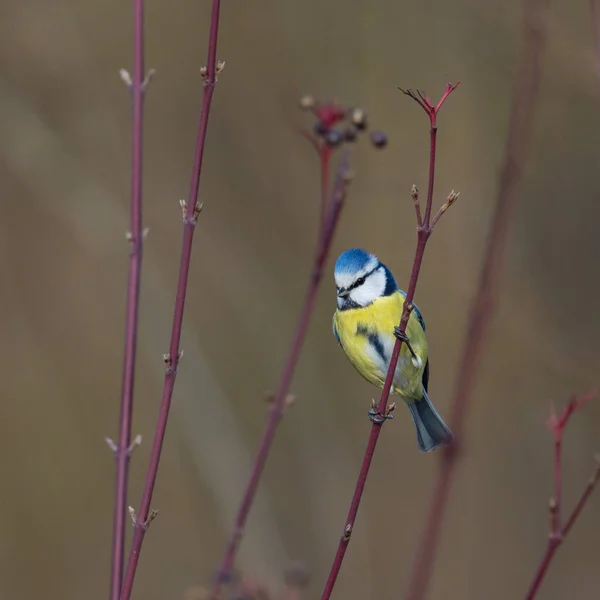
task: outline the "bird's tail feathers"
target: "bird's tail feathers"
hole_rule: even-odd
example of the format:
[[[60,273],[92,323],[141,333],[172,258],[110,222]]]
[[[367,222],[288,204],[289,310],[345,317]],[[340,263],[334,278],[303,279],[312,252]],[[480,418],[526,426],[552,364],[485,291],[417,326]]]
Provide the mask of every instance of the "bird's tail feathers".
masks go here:
[[[419,448],[422,452],[428,452],[434,450],[441,445],[449,445],[453,439],[453,435],[440,416],[437,412],[427,394],[426,390],[423,388],[423,398],[407,403],[416,429]]]

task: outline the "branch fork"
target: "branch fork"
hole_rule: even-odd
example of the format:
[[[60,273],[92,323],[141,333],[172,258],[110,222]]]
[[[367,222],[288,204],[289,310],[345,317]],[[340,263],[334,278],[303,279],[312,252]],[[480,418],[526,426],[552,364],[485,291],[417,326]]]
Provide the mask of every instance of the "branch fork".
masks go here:
[[[415,92],[410,89],[397,88],[418,103],[427,114],[429,116],[432,128],[436,126],[436,122],[437,114],[448,97],[458,86],[461,82],[457,82],[456,84],[447,83],[443,95],[435,106],[430,99],[425,93],[418,89]]]
[[[153,509],[149,514],[148,518],[141,522],[139,522],[135,509],[131,506],[128,508],[134,529],[140,527],[146,532],[154,519],[158,516],[159,512],[157,509]]]
[[[584,490],[574,508],[565,522],[562,526],[562,441],[565,429],[571,417],[583,407],[597,393],[593,391],[581,396],[572,395],[560,414],[556,414],[555,408],[551,405],[550,414],[546,423],[554,438],[554,495],[548,500],[549,524],[548,540],[546,550],[540,562],[526,597],[526,600],[533,600],[540,587],[546,572],[557,550],[564,540],[576,521],[588,500],[600,476],[600,459],[596,456],[596,466]]]
[[[200,68],[200,73],[204,83],[204,85],[210,85],[216,83],[218,80],[218,75],[222,72],[225,67],[225,61],[217,61],[215,68],[214,81],[211,82],[209,76],[208,69],[205,65]]]
[[[204,203],[199,201],[196,202],[191,218],[189,217],[188,212],[188,207],[187,203],[185,199],[180,199],[179,203],[182,211],[182,216],[184,224],[196,225],[200,214],[204,207]]]
[[[134,83],[130,74],[128,70],[123,68],[119,70],[119,75],[124,84],[132,91],[134,87]],[[146,74],[141,84],[141,88],[142,92],[146,91],[152,79],[156,73],[156,69],[151,68]]]

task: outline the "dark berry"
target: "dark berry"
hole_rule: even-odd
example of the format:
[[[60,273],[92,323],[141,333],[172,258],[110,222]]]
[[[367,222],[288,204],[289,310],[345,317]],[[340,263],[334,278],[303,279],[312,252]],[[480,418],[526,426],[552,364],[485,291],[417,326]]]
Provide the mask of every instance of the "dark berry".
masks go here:
[[[377,148],[384,148],[387,144],[388,140],[387,136],[384,132],[380,131],[373,131],[370,136],[371,141],[373,145]]]
[[[328,145],[335,147],[339,145],[344,140],[344,136],[340,130],[334,129],[330,129],[325,135],[325,139]]]
[[[358,133],[358,130],[353,126],[349,126],[345,129],[344,134],[344,136],[345,140],[351,142],[355,141]]]
[[[324,122],[319,120],[315,124],[313,128],[314,132],[318,135],[320,136],[324,136],[328,131],[328,129]]]

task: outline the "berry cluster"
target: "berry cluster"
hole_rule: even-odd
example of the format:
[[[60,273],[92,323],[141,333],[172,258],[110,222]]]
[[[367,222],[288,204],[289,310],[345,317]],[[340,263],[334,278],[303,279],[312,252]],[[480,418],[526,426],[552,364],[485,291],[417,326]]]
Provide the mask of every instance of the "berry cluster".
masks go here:
[[[366,112],[360,108],[347,109],[338,105],[334,102],[319,103],[311,96],[304,96],[300,101],[300,106],[303,110],[312,112],[317,120],[313,128],[314,134],[328,146],[334,148],[344,143],[356,141],[359,135],[367,130],[368,126]],[[381,131],[371,131],[370,140],[373,146],[377,148],[384,148],[388,141],[387,135]]]

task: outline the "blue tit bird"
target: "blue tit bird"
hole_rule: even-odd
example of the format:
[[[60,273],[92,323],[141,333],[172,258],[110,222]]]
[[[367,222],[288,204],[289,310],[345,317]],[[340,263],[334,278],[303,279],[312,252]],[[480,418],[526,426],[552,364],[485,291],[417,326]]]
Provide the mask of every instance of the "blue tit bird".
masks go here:
[[[334,275],[337,292],[337,309],[333,318],[333,333],[352,364],[362,377],[379,388],[383,388],[396,338],[400,337],[403,342],[390,393],[399,394],[407,404],[415,426],[419,449],[424,452],[435,450],[438,446],[451,444],[452,434],[437,412],[427,394],[429,371],[428,348],[425,323],[419,309],[415,306],[409,317],[405,335],[401,336],[398,328],[406,295],[398,286],[390,270],[374,255],[362,249],[349,249],[340,255],[335,265]]]

